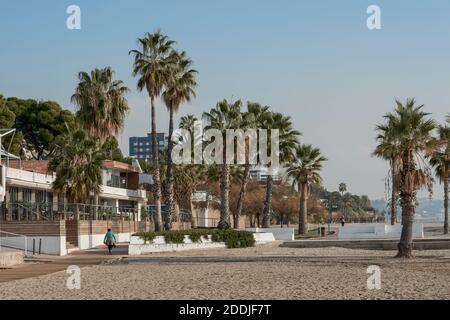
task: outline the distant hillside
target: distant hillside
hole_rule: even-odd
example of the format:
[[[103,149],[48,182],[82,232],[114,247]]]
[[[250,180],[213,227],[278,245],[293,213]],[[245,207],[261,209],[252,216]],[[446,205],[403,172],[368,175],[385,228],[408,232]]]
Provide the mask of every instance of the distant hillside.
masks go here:
[[[444,207],[443,206],[443,200],[431,200],[427,198],[422,198],[418,200],[419,204],[415,213],[420,217],[432,219],[441,219],[443,216]],[[386,206],[386,201],[383,199],[372,200],[372,206],[376,209],[382,212],[383,210],[387,212],[390,210]],[[401,212],[400,207],[398,212]]]

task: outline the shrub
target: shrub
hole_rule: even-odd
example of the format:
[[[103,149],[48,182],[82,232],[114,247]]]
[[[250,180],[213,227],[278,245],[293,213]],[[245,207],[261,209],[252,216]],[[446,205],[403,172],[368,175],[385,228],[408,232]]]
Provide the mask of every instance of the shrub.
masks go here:
[[[185,234],[185,233],[178,231],[165,231],[167,232],[163,232],[164,237],[167,244],[169,243],[176,244],[181,244],[184,242]]]
[[[153,242],[156,236],[156,233],[154,232],[142,232],[134,235],[137,236],[141,238],[144,242],[145,244]]]
[[[212,240],[215,242],[225,242],[228,248],[240,248],[251,247],[255,245],[255,241],[253,233],[245,231],[227,230],[216,230],[212,235]]]
[[[146,242],[153,242],[156,236],[164,236],[166,243],[178,244],[182,244],[186,235],[188,235],[192,242],[196,243],[200,241],[203,236],[206,240],[210,234],[213,242],[224,242],[228,248],[240,248],[251,247],[255,245],[255,241],[253,235],[253,233],[245,231],[227,230],[203,230],[192,230],[178,231],[150,232],[135,234]]]

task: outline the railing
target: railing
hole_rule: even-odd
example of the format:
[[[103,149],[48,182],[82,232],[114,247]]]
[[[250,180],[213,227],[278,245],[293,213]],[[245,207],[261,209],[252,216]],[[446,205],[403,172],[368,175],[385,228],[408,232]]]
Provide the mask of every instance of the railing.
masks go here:
[[[58,220],[73,220],[77,219],[82,220],[111,220],[115,219],[130,220],[137,220],[137,209],[128,207],[100,206],[89,204],[65,204],[59,203],[56,210],[53,209],[53,203],[26,203],[16,202],[14,203],[3,203],[0,207],[0,220],[13,221],[34,221],[45,220],[49,221]]]
[[[27,245],[28,239],[26,236],[8,232],[2,231],[0,229],[0,251],[1,251],[3,247],[11,248],[13,249],[24,250],[25,256],[26,256],[28,251],[27,249]]]
[[[0,220],[6,220],[27,221],[52,220],[53,211],[50,204],[46,203],[39,203],[17,202],[12,203],[3,203],[1,207],[0,216]]]

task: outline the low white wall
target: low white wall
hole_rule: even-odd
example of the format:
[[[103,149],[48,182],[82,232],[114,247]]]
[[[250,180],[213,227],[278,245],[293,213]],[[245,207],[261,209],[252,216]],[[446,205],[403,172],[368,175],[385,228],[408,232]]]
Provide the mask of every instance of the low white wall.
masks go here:
[[[402,225],[398,224],[394,226],[383,224],[347,224],[343,227],[339,226],[338,240],[374,239],[400,239],[402,229]],[[416,239],[424,238],[423,224],[416,224],[416,222],[413,226],[413,238]]]
[[[103,244],[103,239],[104,241],[105,234],[95,234],[91,235],[80,235],[78,241],[79,246],[77,247],[81,250],[93,248],[97,247]],[[118,234],[114,234],[118,243],[123,243],[130,242],[131,234],[132,233],[120,233]]]
[[[201,242],[194,243],[186,236],[183,244],[166,244],[163,236],[158,236],[150,243],[145,244],[145,241],[138,237],[132,236],[130,240],[129,251],[129,255],[138,255],[150,253],[165,252],[176,252],[190,250],[222,248],[226,248],[226,244],[222,242],[218,243],[213,242],[210,238],[205,240],[202,236]]]
[[[246,228],[245,231],[253,232],[258,233],[272,233],[274,237],[275,240],[279,240],[290,241],[294,240],[294,235],[295,233],[294,228]]]
[[[273,233],[269,233],[268,232],[264,233],[255,233],[253,234],[256,244],[263,244],[272,242],[276,241],[276,240]]]
[[[0,251],[0,267],[4,268],[6,267],[10,267],[16,265],[22,264],[24,261],[24,255],[22,252],[8,251]]]
[[[35,253],[38,254],[39,250],[39,242],[41,239],[41,254],[57,255],[61,256],[67,254],[66,247],[66,236],[37,236],[35,237],[27,237],[27,248],[28,254],[32,254],[33,248],[33,238],[35,241]],[[7,238],[2,238],[0,243],[4,246],[22,250],[25,250],[25,242],[23,237],[11,237]]]

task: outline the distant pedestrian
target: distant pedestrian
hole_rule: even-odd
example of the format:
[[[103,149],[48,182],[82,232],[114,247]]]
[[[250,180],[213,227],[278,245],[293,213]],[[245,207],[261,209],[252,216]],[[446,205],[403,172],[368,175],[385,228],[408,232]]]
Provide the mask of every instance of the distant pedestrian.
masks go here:
[[[346,222],[344,217],[343,215],[340,219],[340,221],[343,228],[345,226],[345,222]]]
[[[106,246],[107,244],[108,248],[109,254],[112,254],[112,249],[115,248],[116,244],[116,240],[115,236],[112,231],[111,229],[108,229],[107,233],[105,234],[104,241],[103,241]]]

